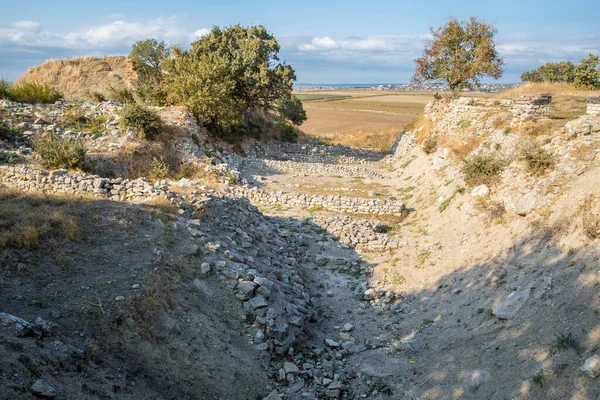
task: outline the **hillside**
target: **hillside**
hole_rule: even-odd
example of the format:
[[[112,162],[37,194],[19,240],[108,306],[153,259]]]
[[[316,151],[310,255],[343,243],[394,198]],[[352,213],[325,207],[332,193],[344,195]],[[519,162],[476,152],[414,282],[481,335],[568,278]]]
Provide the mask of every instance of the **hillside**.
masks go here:
[[[231,145],[210,137],[183,108],[154,108],[164,124],[156,140],[138,139],[133,129],[118,126],[121,104],[62,103],[45,106],[0,101],[3,125],[0,173],[1,272],[0,285],[0,345],[6,355],[0,360],[0,385],[9,398],[29,398],[31,393],[56,398],[91,398],[374,399],[597,399],[600,395],[599,274],[600,192],[596,184],[600,178],[600,97],[598,93],[558,90],[551,94],[532,86],[492,97],[440,99],[429,102],[412,130],[401,135],[392,153],[346,147],[245,140],[236,154]],[[87,172],[45,169],[31,143],[49,131],[63,138],[79,138],[87,149]]]
[[[95,92],[107,95],[111,87],[118,88],[125,87],[131,89],[136,85],[137,77],[129,60],[124,56],[107,56],[103,57],[86,57],[69,59],[53,60],[48,61],[41,65],[31,68],[15,82],[36,82],[49,85],[57,89],[67,98],[82,98],[91,92]]]

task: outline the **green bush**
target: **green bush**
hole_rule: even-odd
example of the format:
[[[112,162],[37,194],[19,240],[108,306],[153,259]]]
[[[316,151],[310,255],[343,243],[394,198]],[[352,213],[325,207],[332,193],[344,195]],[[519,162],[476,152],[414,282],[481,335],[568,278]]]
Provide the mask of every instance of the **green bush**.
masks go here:
[[[281,100],[280,101],[277,106],[277,109],[281,117],[288,120],[295,125],[301,125],[307,119],[306,112],[303,108],[302,102],[294,96],[289,97]]]
[[[472,187],[483,184],[491,184],[498,181],[500,173],[504,170],[507,165],[507,160],[497,153],[493,152],[491,153],[471,155],[464,160],[464,164],[462,168],[466,184]]]
[[[79,139],[71,138],[62,138],[54,134],[42,136],[38,136],[33,139],[32,143],[34,150],[38,153],[41,158],[41,163],[44,167],[48,168],[85,169],[86,165],[85,159],[86,151],[82,143]]]
[[[437,146],[439,141],[439,137],[436,135],[428,135],[423,141],[422,146],[423,150],[426,154],[430,154],[434,153],[437,149]]]
[[[298,129],[295,127],[288,124],[288,123],[283,122],[276,125],[279,129],[280,133],[280,140],[285,142],[296,143],[298,140]]]
[[[157,114],[145,107],[136,103],[131,103],[126,105],[121,113],[121,118],[120,120],[121,126],[125,128],[132,127],[136,129],[140,138],[153,140],[158,134],[161,126],[160,119]]]
[[[4,80],[0,80],[0,99],[10,99],[10,86],[8,82]]]
[[[135,102],[134,96],[131,90],[124,87],[119,88],[111,87],[109,90],[108,98],[113,101],[120,104],[126,104]]]
[[[23,82],[23,83],[12,85],[9,90],[9,97],[11,100],[33,104],[42,103],[54,103],[54,102],[62,99],[64,97],[58,91],[51,86],[35,82]]]
[[[538,176],[543,176],[548,170],[553,168],[555,164],[554,156],[547,150],[538,146],[532,145],[524,147],[521,152],[521,158],[526,162],[527,170],[532,174]]]

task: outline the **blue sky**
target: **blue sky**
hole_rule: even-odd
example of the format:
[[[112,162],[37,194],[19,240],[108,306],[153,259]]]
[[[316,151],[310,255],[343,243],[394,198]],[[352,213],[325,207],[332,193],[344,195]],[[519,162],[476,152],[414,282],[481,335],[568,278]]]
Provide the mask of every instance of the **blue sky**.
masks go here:
[[[567,1],[451,1],[357,1],[351,0],[290,2],[286,1],[112,1],[14,1],[0,0],[0,77],[14,80],[30,67],[49,59],[89,55],[127,54],[132,43],[141,39],[152,37],[183,45],[188,44],[214,26],[263,24],[276,36],[282,47],[279,57],[296,69],[299,83],[403,83],[409,81],[413,70],[412,60],[420,55],[427,39],[430,26],[438,27],[450,16],[465,18],[472,14],[495,24],[498,30],[499,51],[506,61],[505,75],[499,82],[517,82],[522,71],[549,61],[567,60],[576,61],[590,53],[600,54],[600,1],[575,0]]]

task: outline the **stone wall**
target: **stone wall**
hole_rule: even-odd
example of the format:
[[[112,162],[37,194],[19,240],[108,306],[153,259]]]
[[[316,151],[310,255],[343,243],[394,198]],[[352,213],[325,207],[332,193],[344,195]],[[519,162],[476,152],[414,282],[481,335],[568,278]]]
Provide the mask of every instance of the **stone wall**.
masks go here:
[[[339,238],[340,242],[349,244],[351,246],[358,249],[391,249],[398,248],[406,244],[401,238],[392,236],[386,233],[386,227],[377,221],[356,219],[345,216],[319,216],[312,220],[331,234]]]
[[[251,188],[237,186],[233,186],[226,189],[233,195],[237,197],[245,197],[254,202],[265,204],[279,204],[285,206],[305,208],[321,207],[331,211],[346,212],[360,214],[391,215],[401,216],[405,211],[406,208],[403,202],[397,201],[378,199],[355,198],[336,195],[323,196],[298,193],[288,193],[277,191],[272,192],[261,190],[255,187]]]
[[[174,192],[168,191],[168,185],[156,186],[144,179],[128,180],[119,178],[113,179],[103,178],[95,175],[81,174],[70,174],[65,170],[48,171],[22,166],[0,166],[0,179],[4,185],[27,191],[45,191],[51,193],[61,193],[90,194],[117,201],[144,201],[159,197],[165,198],[173,201],[177,201],[177,196]]]
[[[550,106],[552,99],[552,95],[549,93],[542,93],[537,95],[532,95],[522,96],[511,101],[511,111],[514,117],[521,119],[525,119],[533,117],[542,117],[540,118],[548,117],[550,110]]]
[[[266,159],[249,158],[240,158],[237,168],[245,171],[249,170],[256,174],[261,174],[268,175],[270,170],[274,170],[278,172],[290,173],[295,175],[302,174],[326,176],[341,176],[367,178],[384,179],[383,175],[371,169],[361,167],[332,164],[289,161],[285,161]]]
[[[586,114],[591,115],[600,115],[600,96],[592,96],[590,97],[589,97],[587,105]]]

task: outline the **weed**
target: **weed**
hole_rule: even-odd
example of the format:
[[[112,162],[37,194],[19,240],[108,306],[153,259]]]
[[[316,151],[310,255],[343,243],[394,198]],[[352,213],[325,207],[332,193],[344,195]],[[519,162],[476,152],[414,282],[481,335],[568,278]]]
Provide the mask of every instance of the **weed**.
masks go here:
[[[41,158],[41,164],[47,168],[86,169],[86,160],[85,162],[86,151],[81,140],[74,138],[62,138],[54,134],[49,134],[44,136],[38,136],[33,139],[32,143],[34,150],[38,153]]]
[[[591,239],[595,239],[600,238],[600,216],[593,212],[592,210],[594,203],[594,198],[591,196],[587,196],[580,208],[582,213],[583,225],[583,229],[586,236]]]
[[[51,86],[35,82],[23,82],[11,86],[8,91],[8,98],[15,101],[33,104],[42,103],[53,103],[59,100],[64,96]]]
[[[459,123],[459,127],[462,129],[466,129],[470,127],[472,124],[473,123],[469,120],[464,120]]]
[[[580,346],[578,342],[571,333],[565,334],[557,334],[555,341],[552,347],[558,352],[569,349],[573,349],[579,354],[580,350],[581,350]]]
[[[160,119],[157,114],[145,107],[136,103],[130,103],[125,106],[121,113],[120,123],[123,128],[131,127],[135,128],[140,138],[152,140],[157,136],[161,126]]]
[[[423,151],[427,154],[431,154],[435,152],[437,149],[439,138],[437,135],[429,135],[423,140],[422,147]]]
[[[413,160],[412,157],[411,159],[407,160],[403,163],[402,163],[400,167],[401,169],[405,169]]]
[[[555,160],[553,155],[545,149],[532,143],[523,148],[520,153],[520,157],[525,161],[528,172],[536,176],[542,176],[546,174],[548,170],[553,168],[555,165]]]
[[[124,87],[118,88],[111,86],[109,89],[109,96],[108,94],[109,99],[117,103],[122,104],[127,104],[135,102],[134,96],[131,90]]]
[[[498,181],[500,177],[500,173],[504,170],[508,163],[506,159],[496,152],[490,152],[492,153],[476,154],[465,159],[462,171],[465,176],[465,182],[471,187],[483,184],[489,185]]]
[[[164,162],[164,158],[162,156],[160,159],[154,158],[151,163],[151,167],[148,176],[151,180],[155,180],[166,179],[171,175],[169,166]]]
[[[439,208],[439,212],[441,213],[447,209],[447,208],[450,204],[454,196],[451,196],[451,197],[445,200],[440,204]]]

